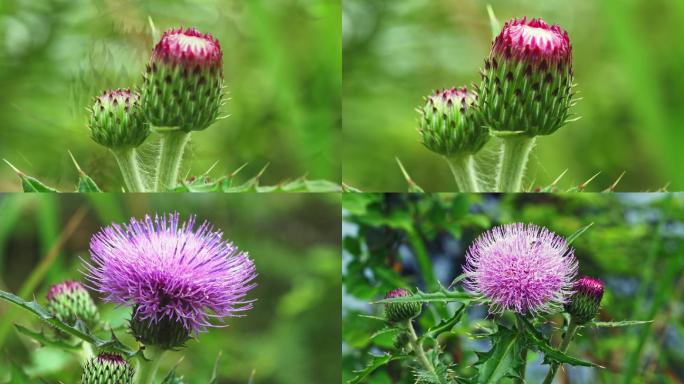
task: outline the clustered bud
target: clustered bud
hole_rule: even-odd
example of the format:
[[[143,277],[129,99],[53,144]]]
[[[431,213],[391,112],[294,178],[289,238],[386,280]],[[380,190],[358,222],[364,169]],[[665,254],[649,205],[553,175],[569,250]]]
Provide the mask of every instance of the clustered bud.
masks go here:
[[[466,87],[458,88],[454,87],[450,89],[438,90],[431,95],[425,98],[427,104],[421,109],[417,109],[420,114],[419,127],[422,144],[434,152],[446,156],[475,154],[485,145],[489,138],[489,130],[483,125],[479,115],[471,107],[477,102],[477,95],[472,92],[468,91]]]
[[[134,369],[127,361],[117,354],[102,353],[86,362],[84,366],[84,370],[81,381],[82,384],[133,384]]]
[[[583,276],[574,284],[574,292],[569,302],[565,305],[565,309],[572,317],[577,324],[584,324],[592,320],[598,312],[604,291],[604,287],[602,281],[588,276]]]
[[[78,319],[82,321],[90,328],[95,326],[99,319],[99,314],[95,304],[88,292],[80,282],[74,281],[67,281],[50,286],[47,296],[47,305],[49,310],[61,321],[69,325],[74,325]]]
[[[385,303],[385,316],[388,321],[396,323],[406,321],[417,317],[421,311],[421,304],[418,302],[394,302],[394,303]],[[411,296],[411,293],[407,290],[402,288],[398,288],[388,292],[385,297],[386,299]]]
[[[146,345],[159,347],[163,349],[172,349],[183,346],[190,337],[191,330],[184,326],[184,324],[178,320],[167,317],[162,317],[158,319],[148,318],[142,319],[136,308],[130,322],[130,328],[135,338],[142,343]]]
[[[89,126],[92,139],[99,144],[112,149],[121,149],[134,148],[142,144],[149,134],[149,127],[141,112],[139,102],[139,95],[127,89],[106,90],[101,95],[97,97],[91,111]]]
[[[193,28],[185,29],[179,28],[166,31],[155,47],[145,73],[141,99],[145,114],[151,125],[163,127],[178,127],[184,131],[203,130],[216,120],[222,100],[223,74],[222,52],[219,42],[209,34],[203,34]]]
[[[486,125],[496,131],[523,131],[528,137],[552,134],[568,120],[570,107],[573,103],[572,83],[573,85],[572,49],[567,32],[562,30],[558,25],[549,25],[540,19],[528,19],[524,18],[507,22],[493,43],[489,57],[482,72],[482,81],[478,91],[479,97],[479,110]]]

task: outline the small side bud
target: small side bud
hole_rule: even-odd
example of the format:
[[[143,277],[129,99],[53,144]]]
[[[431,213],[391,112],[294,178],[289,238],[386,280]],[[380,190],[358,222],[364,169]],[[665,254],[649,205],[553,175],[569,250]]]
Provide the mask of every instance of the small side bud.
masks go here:
[[[569,302],[565,306],[565,310],[570,314],[577,324],[584,324],[592,320],[598,312],[604,291],[604,287],[602,281],[588,276],[583,276],[575,283],[574,288],[575,292],[571,297]]]
[[[99,320],[99,312],[94,302],[85,287],[79,281],[65,281],[50,287],[47,296],[47,308],[61,321],[70,325],[74,325],[76,321],[80,319],[90,328],[95,327]]]
[[[91,109],[91,114],[89,122],[89,127],[92,139],[99,144],[114,150],[139,147],[150,134],[148,125],[143,116],[139,106],[139,95],[127,89],[118,89],[116,90],[108,90],[96,98],[95,102]]]
[[[133,334],[138,341],[146,345],[155,346],[165,349],[172,349],[183,346],[186,341],[190,338],[190,331],[185,325],[178,321],[164,316],[158,319],[147,318],[143,319],[135,311],[130,323],[130,327]]]
[[[133,384],[134,369],[130,364],[119,355],[106,353],[102,353],[88,361],[84,366],[84,370],[81,381],[82,384]]]
[[[412,319],[420,315],[422,305],[418,302],[409,302],[405,303],[385,303],[385,317],[391,322],[398,323]],[[411,293],[407,289],[398,288],[387,293],[385,299],[411,296]]]
[[[489,139],[489,130],[481,122],[480,115],[475,113],[472,107],[476,104],[477,96],[472,92],[468,91],[466,87],[438,90],[426,98],[426,104],[418,111],[420,115],[419,120],[419,131],[423,145],[434,152],[448,157],[456,155],[471,155],[479,151]]]

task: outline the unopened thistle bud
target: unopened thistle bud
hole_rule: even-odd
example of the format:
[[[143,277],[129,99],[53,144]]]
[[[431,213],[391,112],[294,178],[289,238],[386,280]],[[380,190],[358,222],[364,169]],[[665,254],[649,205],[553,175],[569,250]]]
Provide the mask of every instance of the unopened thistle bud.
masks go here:
[[[84,370],[81,381],[82,384],[133,384],[134,368],[120,356],[116,354],[102,353],[86,362],[84,366]]]
[[[489,131],[483,125],[479,115],[471,107],[477,102],[477,95],[463,87],[435,91],[432,95],[426,97],[426,105],[417,111],[420,113],[419,130],[421,137],[421,142],[429,149],[439,154],[446,156],[474,154],[484,146],[489,138]]]
[[[565,307],[566,310],[578,324],[584,324],[592,320],[598,312],[603,295],[604,289],[602,281],[591,277],[583,276],[574,284],[574,293]]]
[[[106,90],[101,95],[97,97],[91,111],[89,126],[92,139],[99,144],[114,150],[134,148],[142,144],[149,134],[149,127],[140,110],[138,94],[127,89]]]
[[[401,303],[385,303],[385,316],[388,321],[397,323],[412,319],[418,316],[421,311],[421,304],[418,302],[407,302]],[[408,290],[400,288],[387,292],[385,299],[411,296],[411,294]]]
[[[152,56],[145,72],[141,98],[145,115],[153,126],[178,127],[184,131],[203,130],[216,120],[222,100],[223,74],[222,52],[218,41],[209,34],[203,34],[193,28],[186,29],[178,28],[165,32],[153,51]]]
[[[494,40],[489,57],[485,62],[485,67],[482,73],[483,78],[479,90],[479,109],[487,126],[496,131],[521,131],[529,137],[552,134],[568,120],[570,107],[573,103],[573,94],[571,89],[573,84],[572,49],[567,32],[556,25],[551,26],[540,19],[527,20],[527,18],[511,20],[505,24],[501,32]]]
[[[47,303],[48,308],[60,321],[73,326],[77,320],[83,321],[88,327],[92,328],[98,323],[99,315],[97,307],[86,289],[80,282],[74,281],[66,281],[61,283],[51,286],[47,295]]]
[[[155,346],[165,349],[172,349],[183,346],[190,337],[191,330],[186,327],[181,321],[165,317],[157,319],[150,318],[142,319],[140,313],[135,313],[138,310],[134,310],[134,313],[130,322],[130,329],[137,340],[146,345]]]

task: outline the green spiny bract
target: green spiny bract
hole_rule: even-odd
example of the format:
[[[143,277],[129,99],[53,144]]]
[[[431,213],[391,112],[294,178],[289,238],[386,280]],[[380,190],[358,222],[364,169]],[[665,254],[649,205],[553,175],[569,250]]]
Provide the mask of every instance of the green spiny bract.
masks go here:
[[[115,354],[102,353],[86,362],[81,380],[81,384],[133,384],[134,368],[120,356]]]
[[[190,338],[190,330],[178,321],[163,317],[156,322],[151,319],[141,319],[136,313],[138,308],[136,308],[130,322],[130,328],[135,338],[142,343],[146,345],[155,346],[165,349],[172,349],[183,346],[186,341]]]
[[[203,34],[192,28],[184,30],[180,28],[167,31],[155,47],[145,73],[143,86],[141,92],[141,101],[145,115],[152,125],[160,127],[178,127],[184,131],[203,130],[213,123],[217,118],[222,101],[223,73],[222,52],[218,41],[208,34]]]
[[[592,320],[598,312],[604,291],[604,287],[602,281],[587,276],[583,276],[574,284],[574,292],[569,302],[565,305],[565,309],[572,317],[577,324],[584,324]]]
[[[465,87],[440,90],[425,98],[427,104],[421,109],[417,109],[420,114],[419,123],[419,131],[423,145],[434,152],[448,157],[456,155],[464,155],[475,154],[485,145],[489,138],[489,129],[483,126],[479,115],[471,107],[477,102],[477,96]]]
[[[90,328],[95,327],[99,320],[99,312],[93,300],[83,285],[76,281],[67,281],[51,286],[47,295],[47,308],[62,322],[73,326],[77,320],[81,320]]]
[[[385,316],[388,321],[395,323],[406,321],[417,317],[421,311],[421,303],[417,302],[399,302],[395,303],[385,303]],[[387,292],[385,299],[411,296],[411,294],[408,290],[400,288]]]
[[[149,127],[140,110],[138,94],[127,89],[105,90],[102,95],[97,97],[91,111],[89,126],[92,139],[99,144],[111,149],[119,149],[134,148],[142,144],[149,134]]]
[[[567,32],[556,25],[550,26],[540,19],[528,20],[524,18],[507,22],[493,43],[489,58],[485,62],[481,83],[478,90],[479,98],[477,108],[485,124],[490,128],[497,131],[520,132],[530,137],[551,134],[565,124],[569,117],[569,109],[573,104],[573,91],[572,49]]]

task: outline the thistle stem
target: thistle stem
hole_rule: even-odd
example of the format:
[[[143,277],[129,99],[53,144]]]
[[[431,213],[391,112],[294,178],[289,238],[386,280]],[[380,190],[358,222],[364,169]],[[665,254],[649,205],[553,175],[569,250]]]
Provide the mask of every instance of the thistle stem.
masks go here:
[[[520,351],[521,364],[518,368],[518,374],[519,378],[515,380],[516,383],[523,384],[525,383],[525,378],[528,348],[525,346],[523,346]],[[524,321],[520,316],[516,316],[516,323],[521,339],[524,338],[525,328]]]
[[[474,163],[474,157],[471,155],[461,156],[445,157],[452,173],[457,186],[460,192],[480,192],[480,188],[478,184]]]
[[[165,352],[165,350],[155,347],[147,346],[145,350],[147,354],[148,361],[141,357],[138,360],[138,365],[136,379],[135,383],[140,384],[154,384],[155,382],[157,372],[162,358]]]
[[[534,145],[535,137],[519,136],[502,137],[503,142],[501,152],[496,182],[496,191],[501,192],[520,192],[522,188],[522,180],[530,152]]]
[[[154,192],[163,192],[175,187],[178,178],[178,174],[185,146],[190,137],[190,133],[176,128],[173,129],[157,130],[161,135],[160,153],[159,154],[154,185]]]
[[[573,316],[571,318],[562,341],[559,347],[559,350],[564,353],[566,352],[568,348],[570,343],[574,336],[579,325],[575,322]],[[549,369],[544,381],[543,384],[551,384],[555,376],[560,364],[554,361]]]
[[[134,148],[126,148],[128,149],[112,150],[112,151],[122,174],[126,188],[130,192],[145,192],[146,189],[143,181],[138,163],[136,151]]]
[[[90,343],[83,341],[82,343],[82,347],[79,351],[79,355],[82,366],[84,364],[94,356],[92,345]]]
[[[405,322],[409,333],[409,342],[413,351],[421,365],[428,371],[434,375],[441,382],[442,379],[438,377],[436,371],[434,367],[427,357],[423,349],[421,344],[419,343],[417,335],[413,327],[411,318]]]

